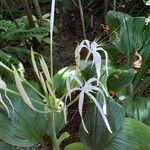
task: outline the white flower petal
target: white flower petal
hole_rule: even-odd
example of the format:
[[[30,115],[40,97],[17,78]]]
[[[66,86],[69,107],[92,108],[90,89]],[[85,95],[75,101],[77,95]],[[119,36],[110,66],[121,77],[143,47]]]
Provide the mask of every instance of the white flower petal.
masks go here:
[[[108,129],[111,134],[112,132],[112,130],[111,129],[108,121],[100,105],[97,101],[95,97],[91,94],[87,92],[86,94],[90,97],[91,97],[91,98],[97,107],[104,121],[106,126]]]
[[[70,75],[70,78],[74,79],[80,86],[81,88],[83,86],[82,82],[80,80],[77,76],[73,75]]]
[[[98,52],[94,52],[92,53],[93,55],[93,60],[95,64],[97,76],[97,80],[99,81],[101,73],[101,57],[99,53]]]
[[[66,83],[67,90],[69,93],[71,89],[69,81],[70,81],[68,77]],[[70,101],[71,99],[71,92],[69,95]]]
[[[71,93],[77,91],[78,90],[82,90],[79,88],[74,88],[69,91],[68,92],[65,99],[67,100],[67,99],[69,95],[69,99],[71,94]],[[71,100],[71,99],[70,98],[70,100]]]
[[[84,92],[81,92],[80,94],[78,106],[79,110],[79,112],[81,119],[84,130],[88,133],[89,133],[85,125],[82,114],[83,108],[84,96]]]
[[[2,80],[0,78],[0,89],[5,90],[7,89],[7,87],[6,83]]]
[[[6,83],[2,80],[0,78],[0,89],[4,90],[5,92],[5,96],[10,104],[14,112],[14,108],[11,102],[11,101],[7,95],[7,87]],[[3,103],[3,105],[4,105],[4,104]],[[5,106],[5,108],[6,108],[6,107]]]
[[[105,115],[107,115],[107,109],[106,100],[105,96],[103,92],[100,88],[92,86],[92,89],[101,93],[103,98],[103,102],[104,100],[103,105],[103,110]]]
[[[98,51],[99,50],[104,52],[105,56],[105,61],[106,73],[107,77],[108,75],[108,54],[104,49],[100,47],[101,48],[97,48],[96,51]]]

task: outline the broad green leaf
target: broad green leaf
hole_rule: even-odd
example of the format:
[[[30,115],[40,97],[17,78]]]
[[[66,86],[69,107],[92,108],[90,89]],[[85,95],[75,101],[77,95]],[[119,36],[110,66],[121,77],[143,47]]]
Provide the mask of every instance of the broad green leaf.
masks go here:
[[[15,24],[10,21],[5,20],[1,20],[0,23],[0,30],[3,30],[7,32],[8,31],[16,29],[15,28]]]
[[[150,127],[144,124],[139,121],[130,118],[126,118],[123,123],[122,127],[117,134],[115,134],[113,138],[107,143],[107,145],[104,150],[149,150],[150,148]],[[93,150],[97,150],[99,149],[95,149]]]
[[[28,107],[26,105],[21,98],[21,97],[10,94],[8,94],[9,99],[10,98],[15,109],[13,113],[10,106],[10,118],[6,118],[8,117],[2,113],[0,113],[0,121],[1,119],[0,126],[0,138],[6,142],[12,145],[22,147],[27,147],[32,146],[39,143],[44,143],[43,140],[44,135],[46,134],[47,128],[47,121],[44,114],[40,114],[33,111]],[[27,87],[25,88],[29,96],[30,97],[42,103],[42,101],[40,97],[32,90],[29,88]],[[42,110],[43,109],[45,109],[39,105],[34,103],[37,109],[38,108]],[[8,85],[8,87],[13,89],[14,90],[17,88],[13,85]],[[35,85],[37,89],[40,88],[36,85],[38,84],[34,84],[34,87]],[[7,102],[5,98],[5,96],[3,96],[3,99]]]
[[[127,87],[132,81],[134,77],[134,72],[131,70],[115,69],[114,68],[114,72],[110,74],[110,76],[108,78],[107,82],[107,86],[109,90],[114,92],[118,92],[123,89]]]
[[[120,102],[120,103],[125,109],[127,117],[133,118],[138,120],[150,126],[150,98],[148,97],[140,97],[134,100],[131,98],[127,98]]]
[[[124,19],[128,20],[128,19],[132,17],[128,15],[128,14],[120,12],[116,11],[118,12],[114,11],[109,11],[106,16],[106,23],[109,25],[111,34],[113,31],[119,31],[121,27],[121,23],[122,24]]]
[[[145,26],[145,18],[143,17],[132,17],[126,14],[121,12],[117,12],[109,11],[106,17],[106,21],[109,26],[110,26],[110,32],[111,32],[110,36],[110,40],[115,47],[125,55],[127,56],[127,62],[126,67],[128,68],[132,66],[133,61],[133,57],[135,53],[135,51],[139,51],[140,50],[147,45],[149,45],[150,43],[149,30],[150,32],[150,25]]]
[[[11,147],[12,146],[8,144],[3,141],[0,141],[0,149],[3,150],[12,150]]]
[[[84,145],[82,143],[78,142],[75,143],[71,144],[70,144],[67,146],[66,146],[65,150],[86,150]]]
[[[69,66],[71,67],[67,67],[60,70],[56,73],[53,79],[54,86],[57,92],[62,93],[66,92],[66,83],[67,79],[71,74],[74,75],[75,75],[75,66]]]
[[[36,38],[47,36],[49,32],[49,29],[48,28],[40,27],[36,27],[38,28],[27,29],[29,30],[25,29],[19,29],[13,30],[9,32],[8,32],[2,36],[4,37],[2,38],[9,40],[22,40],[29,39],[34,37],[38,37]]]
[[[99,150],[100,148],[103,149],[107,146],[108,141],[110,141],[116,133],[121,127],[124,119],[125,117],[125,113],[123,108],[117,103],[110,98],[108,98],[107,101],[107,118],[110,124],[113,134],[110,133],[107,128],[98,110],[95,105],[92,104],[88,107],[86,115],[84,119],[86,127],[89,132],[89,134],[87,134],[84,130],[82,126],[80,128],[80,137],[81,141],[85,144],[87,150]],[[101,103],[102,103],[102,97],[100,96],[98,96],[97,100]]]

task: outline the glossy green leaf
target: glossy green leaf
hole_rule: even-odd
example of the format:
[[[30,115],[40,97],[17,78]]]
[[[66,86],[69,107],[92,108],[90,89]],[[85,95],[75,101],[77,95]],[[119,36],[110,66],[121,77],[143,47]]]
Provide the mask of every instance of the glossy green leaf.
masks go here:
[[[108,114],[107,116],[113,131],[113,134],[111,134],[107,131],[105,126],[104,125],[100,115],[97,113],[93,106],[91,106],[88,110],[87,114],[84,119],[87,127],[90,132],[88,135],[81,127],[80,132],[81,141],[83,142],[86,147],[86,150],[100,150],[98,149],[105,150],[146,150],[150,149],[150,142],[149,144],[150,138],[150,127],[134,119],[129,118],[125,118],[125,116],[123,108],[119,106],[116,102],[115,102],[111,100],[107,101]]]
[[[75,66],[69,66],[71,67],[67,67],[60,70],[56,73],[53,79],[54,86],[57,92],[62,93],[66,92],[66,83],[67,79],[71,74],[74,75],[75,75]]]
[[[131,70],[115,69],[114,68],[114,72],[110,74],[110,76],[108,78],[107,82],[107,86],[110,91],[117,92],[122,89],[127,87],[132,81],[134,77],[134,72]]]
[[[145,123],[150,126],[150,98],[148,97],[140,97],[134,100],[131,98],[127,98],[120,102],[120,103],[125,109],[127,117],[134,118],[140,121]]]
[[[132,60],[135,53],[135,51],[139,51],[140,50],[147,45],[149,45],[150,43],[149,30],[150,32],[150,25],[146,25],[145,22],[145,17],[132,17],[124,13],[120,12],[109,11],[106,17],[106,21],[107,23],[110,27],[111,37],[110,35],[110,40],[116,47],[118,49],[127,57],[127,62],[126,67],[128,68],[132,66],[133,60]]]
[[[25,29],[19,29],[13,30],[10,32],[8,32],[4,35],[3,36],[4,39],[11,40],[23,40],[33,38],[33,37],[42,38],[45,36],[47,36],[49,32],[49,29],[48,28],[40,27],[36,27],[38,28],[27,29],[29,30]]]
[[[10,21],[5,20],[1,20],[0,23],[0,30],[8,31],[16,29],[15,28],[15,24]]]
[[[126,118],[123,123],[122,127],[119,131],[107,144],[106,148],[103,150],[149,150],[150,148],[150,127],[136,120],[128,118]],[[99,149],[94,149],[97,150]]]
[[[14,112],[13,112],[10,107],[10,118],[6,117],[8,116],[0,112],[0,138],[6,142],[12,145],[22,147],[29,147],[39,143],[43,144],[44,143],[43,138],[46,133],[47,129],[47,121],[44,114],[40,114],[32,110],[25,104],[21,98],[21,97],[10,94],[8,94],[8,96],[12,102],[15,109]],[[25,88],[28,94],[28,96],[38,101],[42,102],[41,98],[32,90],[29,88],[27,87]],[[8,84],[8,87],[13,89],[14,90],[17,88],[13,85],[9,86]],[[33,104],[37,107],[35,108],[43,109],[45,109],[38,105]],[[3,96],[3,98],[7,103],[7,101],[5,98],[5,96]],[[33,85],[37,87],[35,88],[40,88],[35,84]]]
[[[77,143],[70,144],[67,146],[66,146],[65,150],[86,150],[83,144],[79,142],[75,142]]]
[[[0,149],[3,150],[12,150],[11,146],[3,141],[0,141]]]
[[[80,130],[80,138],[82,142],[86,145],[86,149],[89,150],[95,150],[104,149],[107,145],[108,141],[111,140],[116,133],[121,127],[124,119],[125,117],[125,113],[123,108],[117,103],[110,98],[108,98],[107,101],[107,110],[108,110],[107,114],[107,118],[110,124],[113,134],[110,133],[107,128],[98,110],[95,105],[92,104],[88,107],[86,115],[84,119],[86,127],[89,132],[89,134],[85,132],[85,131],[81,125]],[[101,104],[102,102],[102,97],[100,96],[99,95],[98,99]]]

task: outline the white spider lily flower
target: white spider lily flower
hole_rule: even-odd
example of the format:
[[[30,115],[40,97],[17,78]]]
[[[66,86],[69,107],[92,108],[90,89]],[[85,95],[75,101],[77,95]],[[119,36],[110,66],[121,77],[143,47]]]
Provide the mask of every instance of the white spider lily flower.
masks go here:
[[[11,102],[11,101],[7,95],[7,86],[5,82],[0,78],[0,89],[4,90],[5,92],[5,96],[7,99],[13,110],[14,112],[14,108]],[[0,100],[2,104],[3,104],[7,111],[8,112],[9,112],[7,108],[6,107],[8,106],[4,105],[5,103],[4,102]]]
[[[27,105],[32,109],[35,110],[35,109],[30,100],[30,99],[27,94],[24,88],[23,87],[22,82],[21,84],[21,80],[15,68],[14,69],[14,75],[17,88],[22,98],[26,104]]]
[[[78,45],[75,51],[75,57],[76,61],[77,71],[78,72],[80,68],[80,53],[83,48],[86,48],[89,52],[87,58],[88,59],[91,54],[93,57],[93,65],[95,65],[96,69],[97,77],[98,81],[99,81],[101,73],[101,61],[102,63],[101,55],[97,52],[99,51],[103,51],[105,55],[106,63],[106,74],[108,77],[108,55],[106,51],[102,48],[100,44],[99,44],[95,41],[94,40],[91,44],[89,40],[84,40],[81,42],[82,43]]]
[[[84,99],[85,94],[89,96],[93,101],[97,107],[107,127],[110,133],[112,133],[112,131],[110,127],[109,123],[106,116],[106,102],[105,95],[103,89],[102,89],[98,87],[96,86],[98,85],[92,85],[93,82],[97,82],[97,79],[96,78],[92,78],[85,82],[84,86],[77,76],[72,76],[74,75],[70,76],[70,78],[74,79],[79,85],[81,87],[76,87],[71,89],[70,86],[71,85],[67,85],[68,89],[68,92],[66,96],[66,101],[69,95],[70,99],[71,97],[71,93],[75,91],[80,91],[78,107],[79,107],[79,113],[81,117],[82,124],[85,131],[88,133],[88,131],[85,125],[82,114]],[[91,93],[94,93],[97,92],[101,93],[104,100],[104,104],[102,109],[101,107],[97,100],[96,99]],[[69,83],[68,81],[67,84],[69,84]]]

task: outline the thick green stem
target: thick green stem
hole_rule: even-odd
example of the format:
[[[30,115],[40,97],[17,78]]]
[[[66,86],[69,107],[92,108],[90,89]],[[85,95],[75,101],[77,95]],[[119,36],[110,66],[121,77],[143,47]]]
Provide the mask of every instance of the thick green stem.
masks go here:
[[[51,121],[52,124],[50,125],[52,125],[51,138],[53,146],[53,150],[60,150],[58,140],[56,135],[55,122],[55,112],[51,112],[53,113],[50,113]]]

